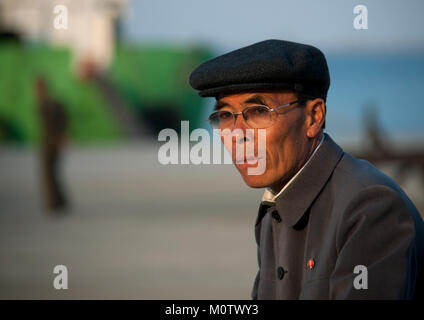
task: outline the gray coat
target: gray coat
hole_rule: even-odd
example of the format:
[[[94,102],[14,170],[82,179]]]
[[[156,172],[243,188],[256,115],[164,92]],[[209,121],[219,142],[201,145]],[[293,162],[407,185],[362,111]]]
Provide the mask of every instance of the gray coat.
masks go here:
[[[252,292],[252,299],[406,299],[422,297],[422,292],[424,249],[424,223],[417,209],[396,183],[366,161],[356,159],[346,153],[326,134],[323,143],[299,175],[276,200],[275,204],[261,203],[255,226],[255,235],[258,246],[258,260],[259,268]],[[367,279],[367,289],[355,289],[354,279],[359,276],[363,279],[359,282],[364,285]],[[367,278],[364,269],[353,271],[358,264],[367,267]]]

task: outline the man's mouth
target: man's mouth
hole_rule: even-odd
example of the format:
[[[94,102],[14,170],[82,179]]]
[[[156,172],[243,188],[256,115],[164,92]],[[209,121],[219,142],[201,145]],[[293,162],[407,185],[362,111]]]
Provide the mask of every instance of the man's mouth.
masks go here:
[[[248,157],[250,158],[238,159],[234,162],[237,164],[245,164],[249,163],[250,164],[254,164],[259,161],[259,160],[263,158],[261,157]]]

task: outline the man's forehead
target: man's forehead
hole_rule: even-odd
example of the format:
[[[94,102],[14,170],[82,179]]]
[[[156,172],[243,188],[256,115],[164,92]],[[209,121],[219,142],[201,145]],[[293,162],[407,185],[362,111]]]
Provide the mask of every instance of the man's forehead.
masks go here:
[[[217,101],[224,100],[233,100],[237,99],[238,100],[247,99],[252,96],[257,95],[264,95],[264,92],[244,92],[242,93],[233,93],[221,94],[218,98],[217,96]]]
[[[222,95],[216,98],[216,101],[214,109],[218,110],[225,107],[239,107],[248,104],[268,105],[272,103],[276,104],[281,103],[285,100],[290,98],[294,93],[293,91],[285,90],[283,91],[280,90],[276,91],[255,91],[238,93],[234,93]]]
[[[215,98],[217,102],[224,102],[228,103],[233,102],[250,102],[254,103],[261,102],[258,100],[276,100],[280,98],[291,96],[295,93],[287,90],[281,91],[256,91],[237,93],[222,94]]]

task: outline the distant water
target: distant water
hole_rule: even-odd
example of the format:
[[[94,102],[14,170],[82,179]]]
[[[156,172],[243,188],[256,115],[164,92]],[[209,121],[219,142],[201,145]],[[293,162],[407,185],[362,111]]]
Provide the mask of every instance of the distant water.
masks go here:
[[[377,109],[380,125],[389,136],[401,140],[417,140],[417,137],[424,137],[424,56],[390,56],[327,56],[330,71],[331,81],[327,103],[328,107],[327,114],[327,131],[343,141],[358,142],[363,132],[363,110],[366,105],[374,105]]]

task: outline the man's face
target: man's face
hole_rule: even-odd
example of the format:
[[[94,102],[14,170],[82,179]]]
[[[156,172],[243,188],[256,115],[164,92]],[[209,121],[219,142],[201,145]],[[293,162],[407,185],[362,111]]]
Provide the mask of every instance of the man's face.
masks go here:
[[[307,137],[307,131],[305,109],[298,104],[296,104],[274,111],[272,126],[262,130],[266,130],[266,168],[263,174],[259,175],[248,174],[248,168],[253,166],[250,164],[236,163],[236,148],[237,144],[244,144],[245,148],[250,143],[254,143],[255,156],[259,156],[258,151],[258,129],[254,129],[254,135],[250,135],[246,133],[246,129],[251,129],[246,123],[241,115],[238,115],[233,129],[240,129],[244,132],[245,139],[240,139],[232,138],[231,145],[224,143],[227,149],[232,149],[232,157],[236,167],[248,186],[258,188],[269,187],[275,192],[279,191],[288,181],[301,167],[305,162],[310,150],[311,144],[311,139]],[[268,106],[271,109],[288,103],[297,100],[296,94],[290,92],[253,92],[228,95],[220,98],[217,102],[217,107],[221,110],[226,110],[236,113],[241,111],[246,107],[259,104]]]

